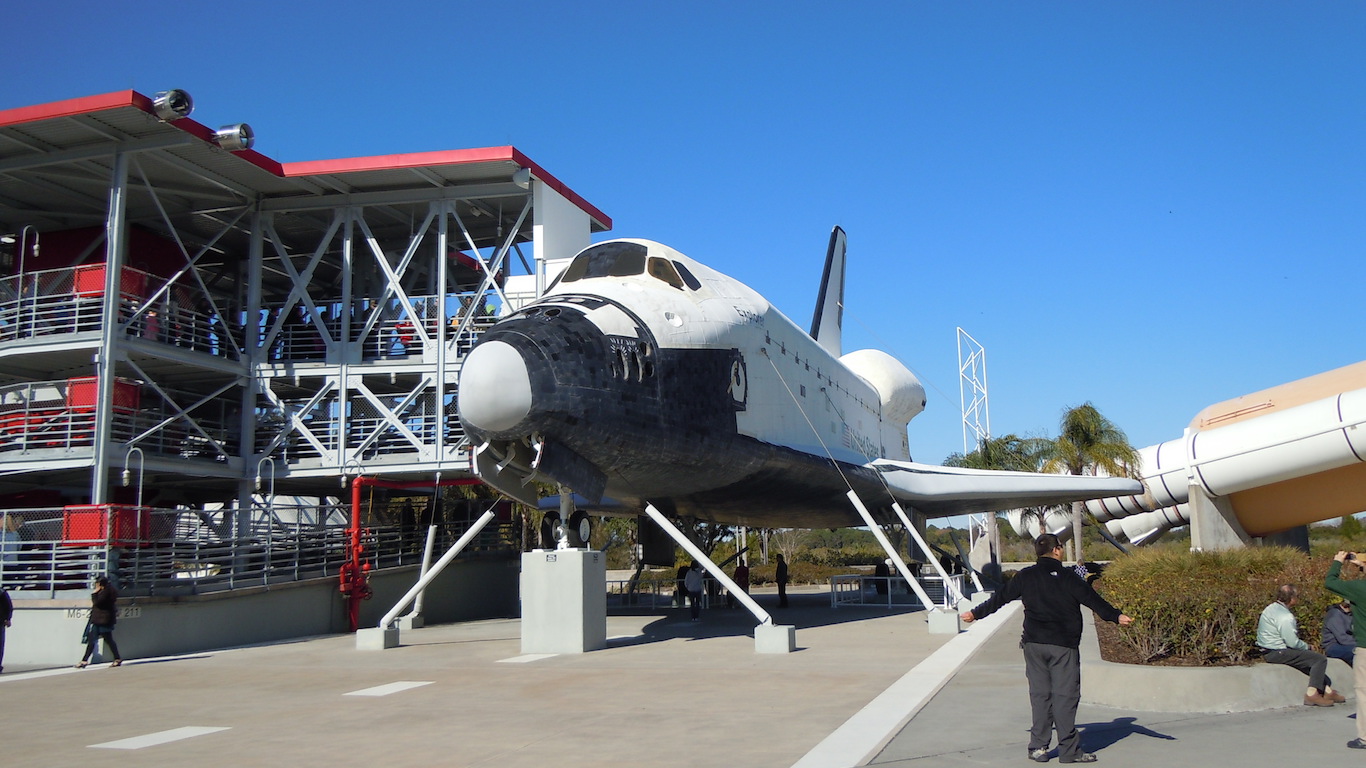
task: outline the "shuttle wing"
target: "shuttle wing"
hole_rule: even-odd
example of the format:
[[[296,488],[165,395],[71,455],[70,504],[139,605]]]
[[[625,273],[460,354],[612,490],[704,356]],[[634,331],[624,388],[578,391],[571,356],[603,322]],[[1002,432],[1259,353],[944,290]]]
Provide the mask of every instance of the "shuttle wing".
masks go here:
[[[866,465],[880,473],[890,492],[897,500],[915,508],[929,518],[1037,506],[1055,505],[1111,496],[1126,496],[1140,493],[1144,490],[1140,481],[1123,478],[1046,474],[957,468],[887,460],[876,460]]]

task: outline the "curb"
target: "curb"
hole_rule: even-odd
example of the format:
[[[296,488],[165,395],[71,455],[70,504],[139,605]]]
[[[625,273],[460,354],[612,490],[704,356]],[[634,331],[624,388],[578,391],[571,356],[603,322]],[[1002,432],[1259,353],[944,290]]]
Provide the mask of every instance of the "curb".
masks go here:
[[[1116,663],[1101,660],[1092,616],[1085,624],[1082,646],[1082,703],[1135,711],[1186,713],[1226,713],[1258,711],[1299,705],[1307,687],[1306,675],[1289,666],[1263,663],[1228,667],[1167,667]],[[1351,704],[1354,700],[1352,668],[1340,660],[1329,658],[1328,676],[1337,679],[1342,687],[1334,686]]]

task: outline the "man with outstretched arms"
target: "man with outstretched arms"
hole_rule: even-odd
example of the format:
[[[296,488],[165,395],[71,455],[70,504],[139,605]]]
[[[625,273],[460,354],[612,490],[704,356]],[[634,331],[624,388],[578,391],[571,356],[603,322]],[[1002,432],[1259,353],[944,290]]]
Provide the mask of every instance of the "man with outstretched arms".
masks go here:
[[[1033,718],[1028,753],[1030,760],[1047,762],[1053,729],[1058,733],[1058,758],[1062,763],[1096,762],[1096,755],[1081,750],[1080,736],[1074,725],[1080,694],[1080,665],[1079,648],[1083,625],[1081,606],[1089,607],[1105,620],[1128,626],[1133,620],[1110,604],[1073,570],[1062,565],[1063,547],[1056,535],[1045,533],[1034,540],[1038,563],[1019,572],[992,599],[960,615],[961,620],[969,623],[987,616],[1014,600],[1022,600],[1024,608],[1022,643]]]

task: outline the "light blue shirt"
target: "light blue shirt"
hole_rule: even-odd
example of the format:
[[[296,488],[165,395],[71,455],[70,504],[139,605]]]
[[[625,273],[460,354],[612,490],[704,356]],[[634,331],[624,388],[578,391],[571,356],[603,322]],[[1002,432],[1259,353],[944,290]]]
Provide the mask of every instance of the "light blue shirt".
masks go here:
[[[1288,607],[1278,601],[1267,606],[1262,612],[1257,626],[1256,645],[1264,649],[1275,650],[1290,648],[1304,650],[1308,648],[1307,644],[1298,637],[1297,620]]]

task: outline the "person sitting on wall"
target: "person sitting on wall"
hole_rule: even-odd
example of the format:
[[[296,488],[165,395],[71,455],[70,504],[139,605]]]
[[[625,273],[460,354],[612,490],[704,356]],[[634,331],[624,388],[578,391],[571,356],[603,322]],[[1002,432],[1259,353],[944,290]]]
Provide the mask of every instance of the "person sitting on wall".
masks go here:
[[[1324,615],[1321,639],[1323,648],[1327,657],[1340,659],[1353,666],[1356,643],[1352,629],[1352,604],[1346,600],[1329,607]]]
[[[1277,600],[1266,607],[1261,614],[1257,625],[1256,646],[1263,651],[1265,662],[1289,665],[1309,675],[1309,684],[1303,703],[1307,706],[1329,707],[1345,701],[1345,697],[1332,689],[1331,680],[1326,674],[1327,657],[1311,650],[1305,642],[1299,638],[1297,621],[1290,609],[1298,603],[1298,588],[1290,584],[1285,584],[1278,587]]]

